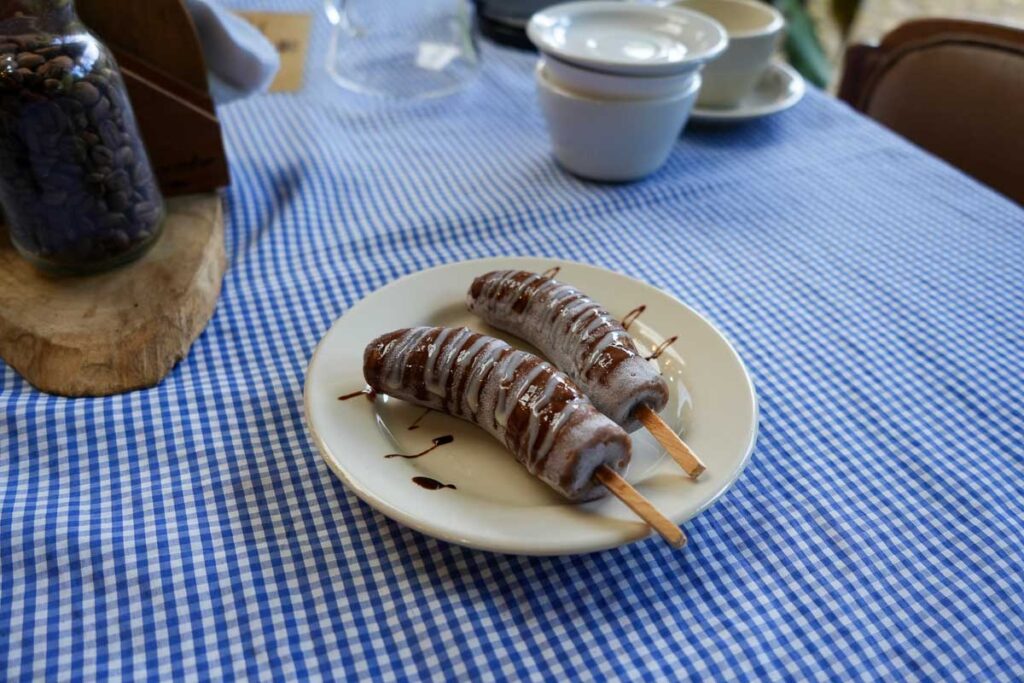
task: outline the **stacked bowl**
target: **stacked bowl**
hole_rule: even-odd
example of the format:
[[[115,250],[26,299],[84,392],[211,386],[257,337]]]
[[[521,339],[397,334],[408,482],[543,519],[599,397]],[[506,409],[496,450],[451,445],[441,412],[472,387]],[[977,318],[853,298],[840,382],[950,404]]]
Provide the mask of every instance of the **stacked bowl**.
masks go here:
[[[534,15],[528,24],[527,35],[542,53],[535,72],[541,107],[548,125],[556,159],[569,171],[589,179],[618,182],[636,180],[656,171],[667,159],[690,114],[701,87],[701,68],[724,51],[728,42],[725,29],[713,19],[690,10],[602,0],[588,0],[552,6]]]

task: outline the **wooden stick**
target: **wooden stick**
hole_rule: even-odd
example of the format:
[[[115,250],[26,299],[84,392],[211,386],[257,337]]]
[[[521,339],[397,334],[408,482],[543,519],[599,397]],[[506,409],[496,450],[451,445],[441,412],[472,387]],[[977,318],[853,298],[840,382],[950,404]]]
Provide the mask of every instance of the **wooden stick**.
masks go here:
[[[617,473],[606,465],[602,465],[596,471],[594,477],[614,495],[641,518],[675,548],[682,548],[687,542],[686,536],[681,529],[665,516],[624,479]]]
[[[697,479],[707,467],[689,447],[660,416],[646,405],[641,405],[636,411],[636,415],[643,425],[668,452],[690,477]]]

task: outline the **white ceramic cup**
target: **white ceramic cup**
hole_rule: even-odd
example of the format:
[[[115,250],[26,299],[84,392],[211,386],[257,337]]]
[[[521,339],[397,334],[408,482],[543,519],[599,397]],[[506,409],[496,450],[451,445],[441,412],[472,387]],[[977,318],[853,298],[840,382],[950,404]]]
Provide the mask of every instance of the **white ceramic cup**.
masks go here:
[[[701,79],[698,73],[688,89],[668,97],[652,99],[614,100],[591,97],[571,92],[555,84],[547,77],[542,64],[538,63],[535,73],[541,108],[546,120],[556,160],[568,171],[588,179],[610,182],[622,182],[636,180],[652,173],[662,166],[668,158],[690,114],[700,88]]]
[[[675,76],[655,77],[640,77],[609,74],[582,68],[556,59],[549,56],[542,56],[540,60],[541,68],[549,80],[554,84],[572,92],[586,96],[608,99],[655,99],[668,97],[679,94],[691,87],[693,79],[698,76],[696,70]]]
[[[769,65],[785,27],[785,21],[783,15],[768,4],[754,0],[679,0],[670,6],[697,11],[716,20],[725,27],[729,40],[728,46],[723,54],[705,66],[703,72],[704,82],[698,101],[699,106],[711,108],[728,108],[736,106],[742,98],[752,90]]]

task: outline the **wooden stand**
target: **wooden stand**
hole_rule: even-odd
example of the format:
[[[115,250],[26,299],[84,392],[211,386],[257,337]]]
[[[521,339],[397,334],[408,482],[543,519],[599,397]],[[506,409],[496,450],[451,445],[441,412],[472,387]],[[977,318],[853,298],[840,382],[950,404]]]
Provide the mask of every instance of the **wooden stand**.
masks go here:
[[[225,269],[221,200],[217,195],[197,195],[170,200],[164,234],[141,260],[105,273],[80,277],[57,277],[46,275],[21,258],[4,234],[0,240],[0,356],[35,387],[47,392],[67,396],[103,396],[156,385],[186,353],[206,325],[215,307]]]
[[[84,22],[112,49],[121,66],[137,120],[161,189],[168,200],[168,218],[161,237],[151,250],[135,263],[101,274],[81,277],[52,277],[37,270],[17,254],[6,235],[0,234],[0,356],[29,382],[43,391],[66,396],[101,396],[153,386],[159,382],[188,351],[213,314],[225,269],[222,204],[216,190],[229,182],[220,128],[206,84],[206,68],[193,23],[181,0],[151,0],[130,3],[119,0],[78,0],[76,5]]]

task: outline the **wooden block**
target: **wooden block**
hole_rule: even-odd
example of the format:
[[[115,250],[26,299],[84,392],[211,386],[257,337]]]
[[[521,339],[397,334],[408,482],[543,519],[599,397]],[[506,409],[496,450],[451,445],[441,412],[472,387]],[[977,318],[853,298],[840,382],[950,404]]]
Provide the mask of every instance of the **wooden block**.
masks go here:
[[[65,396],[103,396],[156,385],[188,351],[213,314],[226,266],[223,216],[220,196],[208,194],[177,198],[168,203],[169,213],[163,235],[152,249],[138,261],[105,273],[80,277],[54,277],[41,273],[19,256],[4,235],[0,237],[0,356],[30,383],[44,391]]]
[[[292,13],[243,11],[237,13],[253,24],[273,43],[279,54],[281,61],[281,67],[270,88],[270,92],[288,92],[301,90],[312,19],[310,14]]]
[[[82,21],[118,54],[124,52],[138,56],[169,77],[182,82],[201,92],[207,92],[206,66],[193,21],[181,0],[149,0],[130,2],[123,0],[76,0],[76,8]]]
[[[214,114],[143,77],[125,66],[122,72],[148,153],[162,192],[167,197],[212,191],[229,184],[230,177],[222,140],[220,124]]]
[[[78,0],[76,6],[83,22],[111,48],[122,70],[139,127],[162,191],[166,197],[213,191],[230,183],[228,168],[219,122],[208,90],[206,65],[192,19],[181,0],[148,0],[128,3],[123,0]]]

